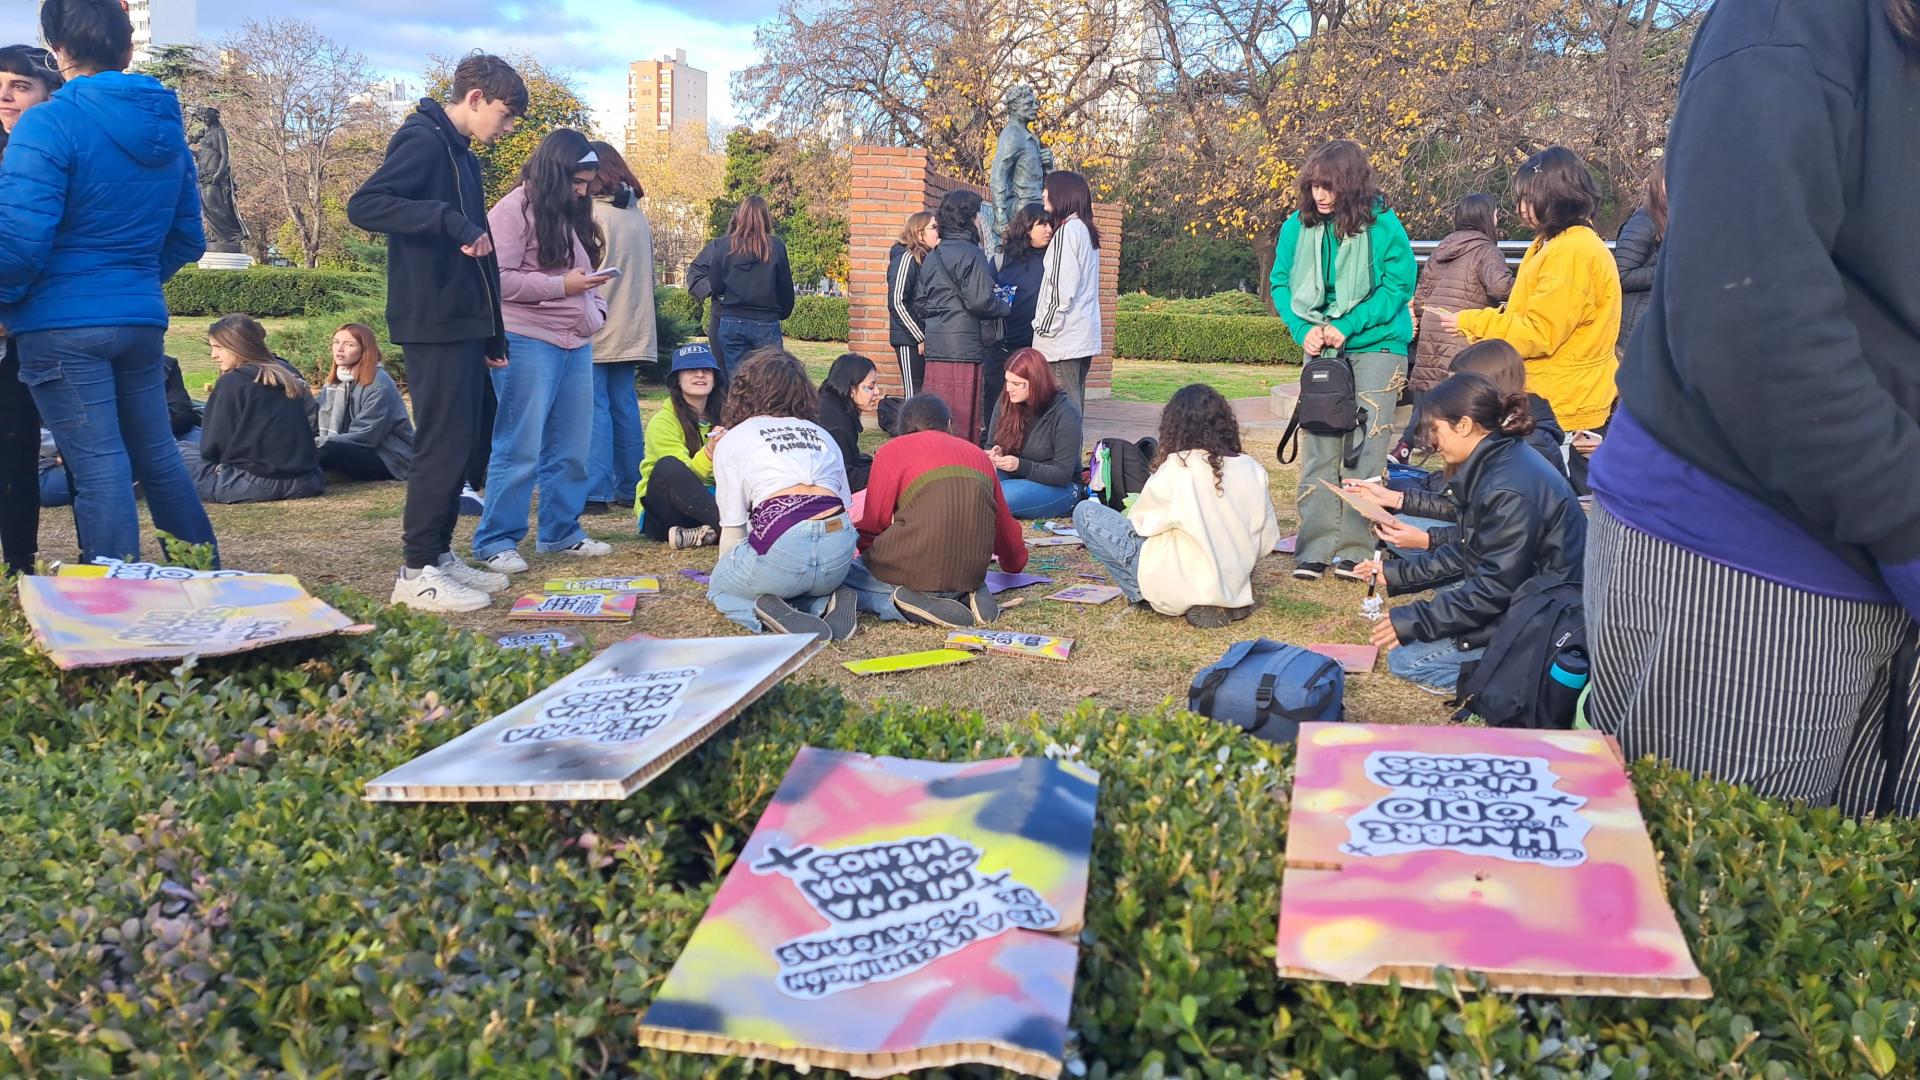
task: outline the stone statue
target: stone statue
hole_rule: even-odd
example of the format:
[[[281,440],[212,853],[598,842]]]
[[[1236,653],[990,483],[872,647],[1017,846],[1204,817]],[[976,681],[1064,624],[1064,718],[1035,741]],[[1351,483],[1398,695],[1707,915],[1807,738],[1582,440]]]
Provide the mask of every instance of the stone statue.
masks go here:
[[[197,171],[208,253],[240,253],[249,235],[237,209],[237,196],[231,168],[228,138],[217,109],[209,106],[195,109],[194,116],[199,130],[192,140]]]
[[[1053,166],[1053,155],[1028,128],[1038,115],[1038,97],[1032,87],[1023,84],[1010,87],[1003,96],[1008,112],[1007,122],[1000,135],[990,170],[991,204],[993,209],[992,236],[988,241],[989,254],[997,253],[1001,237],[1012,218],[1024,205],[1041,201],[1043,180]]]

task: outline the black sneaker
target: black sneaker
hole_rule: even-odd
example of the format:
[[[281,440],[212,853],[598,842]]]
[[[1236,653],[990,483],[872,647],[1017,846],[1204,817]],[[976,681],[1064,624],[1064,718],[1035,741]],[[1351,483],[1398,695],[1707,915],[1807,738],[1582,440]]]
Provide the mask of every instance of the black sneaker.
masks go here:
[[[831,640],[831,629],[825,620],[797,609],[784,598],[769,594],[762,594],[755,602],[754,609],[756,614],[766,626],[783,633],[811,635]]]
[[[1342,559],[1336,559],[1333,565],[1333,572],[1338,578],[1365,583],[1366,579],[1358,570],[1356,563],[1350,560]]]
[[[1228,608],[1208,605],[1189,607],[1184,616],[1191,626],[1202,629],[1217,629],[1225,627],[1233,620]]]
[[[895,604],[908,621],[952,629],[965,629],[975,626],[972,612],[968,605],[957,600],[918,592],[900,586],[891,594]]]
[[[966,603],[972,615],[976,626],[990,625],[998,618],[1000,611],[997,601],[989,588],[984,586],[968,594]]]
[[[1327,569],[1326,564],[1315,562],[1301,562],[1297,563],[1292,575],[1295,579],[1307,581],[1316,581],[1321,579]]]
[[[829,628],[832,641],[839,642],[853,638],[857,632],[858,624],[857,595],[853,589],[843,587],[835,591],[829,599],[822,618]]]

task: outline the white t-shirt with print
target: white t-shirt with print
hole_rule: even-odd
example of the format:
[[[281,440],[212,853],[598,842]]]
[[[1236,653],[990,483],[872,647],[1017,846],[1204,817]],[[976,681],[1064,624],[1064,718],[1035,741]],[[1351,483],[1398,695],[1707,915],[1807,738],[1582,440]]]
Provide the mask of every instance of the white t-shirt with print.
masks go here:
[[[816,423],[795,418],[758,416],[729,429],[714,449],[715,490],[721,527],[745,527],[749,525],[751,509],[773,494],[801,485],[820,487],[838,494],[844,506],[852,503],[841,452],[829,434]]]

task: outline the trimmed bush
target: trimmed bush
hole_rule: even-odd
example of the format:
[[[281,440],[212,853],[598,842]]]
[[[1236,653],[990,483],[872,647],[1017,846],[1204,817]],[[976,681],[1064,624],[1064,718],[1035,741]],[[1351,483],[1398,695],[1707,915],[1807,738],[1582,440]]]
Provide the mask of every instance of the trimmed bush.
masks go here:
[[[1300,363],[1302,351],[1292,339],[1283,321],[1273,316],[1180,314],[1123,310],[1116,315],[1116,355],[1134,359],[1190,361],[1238,361],[1258,363]]]
[[[257,267],[235,271],[212,271],[189,267],[178,272],[163,288],[170,314],[177,316],[212,316],[239,313],[256,317],[317,316],[338,312],[384,292],[384,279],[377,274],[287,268]]]
[[[1171,314],[1202,315],[1244,315],[1271,316],[1266,301],[1257,295],[1234,290],[1215,293],[1207,297],[1190,299],[1165,298],[1137,292],[1122,294],[1119,298],[1118,310],[1122,312],[1144,311]]]
[[[851,703],[816,682],[790,681],[643,791],[622,802],[385,806],[360,801],[362,783],[517,703],[585,659],[500,651],[441,622],[331,591],[328,598],[375,631],[197,663],[60,674],[32,648],[10,590],[0,607],[0,1019],[10,1065],[29,1075],[636,1075],[658,1080],[789,1076],[787,1068],[638,1049],[632,1032],[801,744],[945,760],[1066,752],[1101,772],[1099,812],[1074,1014],[1076,1073],[1091,1077],[1681,1077],[1895,1077],[1920,1057],[1920,821],[1850,823],[1831,811],[1784,806],[1646,763],[1632,769],[1679,917],[1717,997],[1697,1003],[1493,994],[1461,974],[1437,992],[1280,980],[1271,966],[1288,805],[1290,752],[1187,714],[1119,716],[1094,710],[992,730],[975,715]]]
[[[832,342],[846,342],[849,336],[849,302],[846,297],[801,296],[797,297],[793,315],[783,323],[783,333],[787,337],[805,341]]]

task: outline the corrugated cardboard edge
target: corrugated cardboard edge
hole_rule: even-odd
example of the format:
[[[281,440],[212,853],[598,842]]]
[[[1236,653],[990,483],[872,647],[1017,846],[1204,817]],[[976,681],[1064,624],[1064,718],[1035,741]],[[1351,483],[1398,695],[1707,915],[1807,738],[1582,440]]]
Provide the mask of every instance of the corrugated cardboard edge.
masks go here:
[[[642,1024],[637,1028],[639,1045],[667,1051],[756,1058],[804,1068],[835,1068],[863,1078],[884,1078],[915,1070],[970,1064],[996,1066],[1051,1080],[1061,1076],[1063,1061],[1031,1050],[994,1042],[971,1042],[942,1044],[903,1052],[853,1053],[741,1040]]]
[[[1601,996],[1664,999],[1707,999],[1713,996],[1712,987],[1706,977],[1677,978],[1561,975],[1478,971],[1492,990],[1508,993],[1583,996]],[[1436,968],[1404,965],[1382,965],[1353,983],[1385,986],[1396,977],[1402,987],[1433,990],[1438,988],[1434,975]],[[1276,963],[1280,977],[1343,983],[1350,982],[1315,970]]]
[[[264,641],[241,643],[231,648],[177,652],[161,656],[101,658],[95,649],[84,649],[81,655],[64,660],[46,645],[45,638],[36,631],[34,635],[36,642],[61,671],[69,671],[91,668],[114,667],[133,664],[178,662],[190,657],[211,658],[237,655],[272,647],[337,635],[357,635],[369,632],[373,627],[353,623],[321,600],[308,598],[335,614],[341,624],[336,628],[316,630],[310,633],[287,635]]]
[[[369,802],[459,802],[620,800],[642,788],[720,730],[781,681],[800,668],[825,647],[818,638],[744,694],[733,706],[680,740],[673,747],[624,780],[523,785],[399,785],[368,782],[362,799]]]

